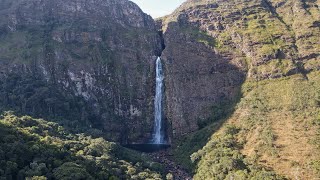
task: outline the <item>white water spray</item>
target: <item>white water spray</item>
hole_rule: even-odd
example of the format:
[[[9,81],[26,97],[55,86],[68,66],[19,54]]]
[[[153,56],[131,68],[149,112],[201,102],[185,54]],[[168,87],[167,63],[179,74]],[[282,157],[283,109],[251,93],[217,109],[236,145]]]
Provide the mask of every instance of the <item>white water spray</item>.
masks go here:
[[[158,57],[156,61],[156,91],[154,104],[155,110],[155,123],[153,136],[152,143],[155,144],[163,144],[165,143],[162,128],[162,103],[163,85],[163,81],[164,77],[163,76],[162,65],[160,57]]]

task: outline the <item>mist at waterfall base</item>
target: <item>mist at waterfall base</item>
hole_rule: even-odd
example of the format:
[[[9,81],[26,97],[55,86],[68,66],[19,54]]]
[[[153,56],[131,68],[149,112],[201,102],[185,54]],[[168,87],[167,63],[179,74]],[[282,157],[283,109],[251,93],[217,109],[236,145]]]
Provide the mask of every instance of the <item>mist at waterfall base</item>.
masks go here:
[[[163,83],[164,77],[161,59],[159,56],[156,60],[156,87],[155,91],[154,110],[154,128],[151,141],[149,143],[143,144],[133,144],[125,145],[125,147],[144,152],[152,152],[156,151],[170,147],[170,145],[166,143],[165,136],[165,132],[163,123],[163,119],[162,115],[163,111],[162,107],[163,103],[162,98],[163,100]]]

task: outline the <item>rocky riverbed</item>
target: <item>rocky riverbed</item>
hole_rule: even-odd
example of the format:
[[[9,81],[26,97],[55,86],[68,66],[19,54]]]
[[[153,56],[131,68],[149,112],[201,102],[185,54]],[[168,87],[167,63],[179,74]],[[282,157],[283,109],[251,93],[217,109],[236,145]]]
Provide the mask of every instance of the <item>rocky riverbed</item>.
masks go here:
[[[156,151],[158,152],[149,153],[149,154],[153,159],[155,161],[160,163],[164,165],[167,172],[172,174],[174,180],[192,180],[192,176],[180,165],[175,162],[174,162],[172,153],[171,153],[170,149],[165,149],[167,150]]]

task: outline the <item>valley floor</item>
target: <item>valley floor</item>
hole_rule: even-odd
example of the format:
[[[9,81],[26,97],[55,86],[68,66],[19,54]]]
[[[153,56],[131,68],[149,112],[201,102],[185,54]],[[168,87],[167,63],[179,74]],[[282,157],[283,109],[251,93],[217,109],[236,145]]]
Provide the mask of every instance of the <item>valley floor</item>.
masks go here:
[[[167,175],[167,179],[174,178],[172,179],[179,180],[191,180],[192,178],[192,177],[183,167],[178,164],[173,159],[173,154],[172,154],[170,149],[168,149],[166,150],[159,151],[157,152],[149,153],[149,154],[153,159],[155,161],[160,163],[165,166],[166,171],[170,173],[172,176],[173,177],[168,177],[171,175]]]

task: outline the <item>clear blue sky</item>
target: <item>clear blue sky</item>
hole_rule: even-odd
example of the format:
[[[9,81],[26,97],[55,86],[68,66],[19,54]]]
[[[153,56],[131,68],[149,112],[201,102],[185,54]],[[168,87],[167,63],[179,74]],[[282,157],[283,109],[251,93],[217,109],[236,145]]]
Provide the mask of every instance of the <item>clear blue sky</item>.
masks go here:
[[[139,5],[142,10],[146,13],[150,15],[154,18],[155,18],[170,14],[171,13],[185,1],[187,0],[130,0],[132,1]]]

